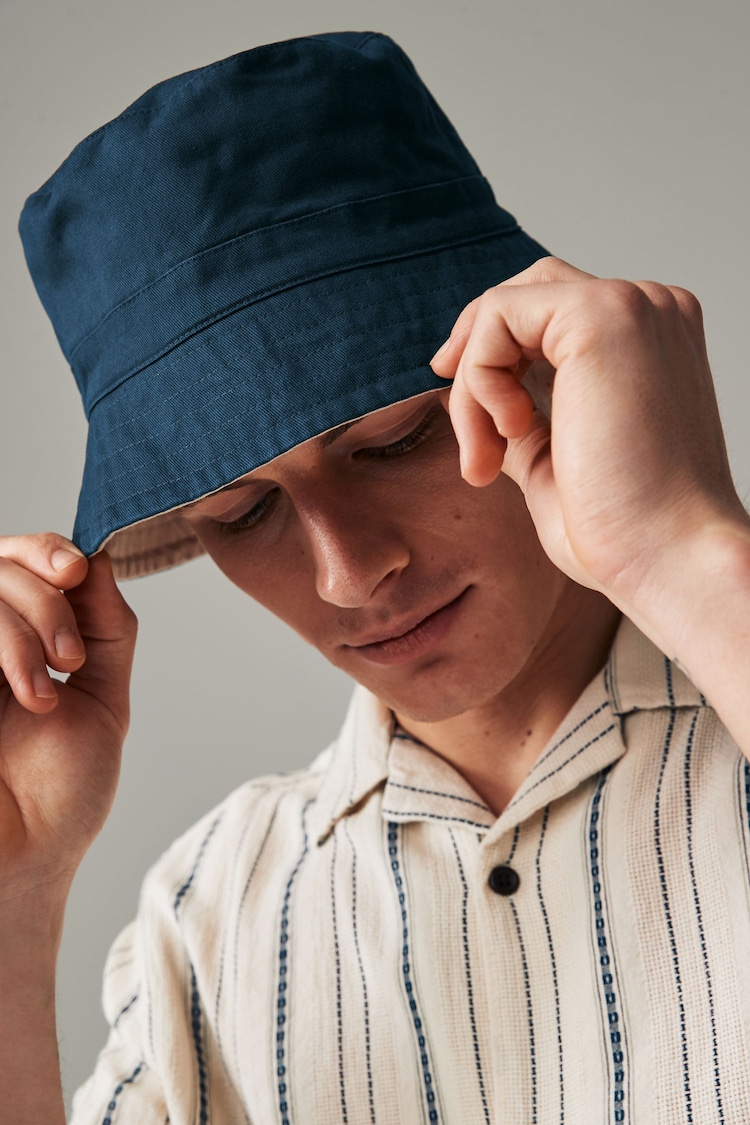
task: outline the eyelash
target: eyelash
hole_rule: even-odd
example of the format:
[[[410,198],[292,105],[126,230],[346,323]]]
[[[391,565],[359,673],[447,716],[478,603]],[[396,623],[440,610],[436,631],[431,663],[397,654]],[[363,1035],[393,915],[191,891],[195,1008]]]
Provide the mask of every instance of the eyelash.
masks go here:
[[[435,418],[435,412],[431,411],[422,419],[412,431],[396,441],[384,446],[366,447],[356,451],[355,455],[362,459],[383,459],[402,455],[417,447],[431,431]],[[219,521],[215,524],[217,532],[220,536],[233,537],[256,525],[273,505],[279,489],[273,488],[244,514],[237,519],[228,523]]]
[[[436,415],[431,411],[420,421],[414,429],[401,438],[394,442],[384,446],[367,447],[357,451],[358,455],[366,459],[372,458],[377,459],[398,456],[409,451],[419,445],[431,430]]]
[[[221,536],[232,537],[252,527],[260,521],[273,504],[277,489],[272,489],[245,513],[236,520],[229,522],[216,521],[215,526],[217,534]]]

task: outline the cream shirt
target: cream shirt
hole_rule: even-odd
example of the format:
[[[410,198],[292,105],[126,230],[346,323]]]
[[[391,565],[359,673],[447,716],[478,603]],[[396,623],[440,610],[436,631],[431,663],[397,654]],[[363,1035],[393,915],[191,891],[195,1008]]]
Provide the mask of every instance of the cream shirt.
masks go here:
[[[112,1030],[95,1072],[75,1098],[74,1125],[335,1125],[415,1125],[424,1121],[464,1125],[737,1123],[750,1121],[750,769],[701,693],[628,622],[622,623],[607,665],[578,701],[503,814],[496,819],[458,773],[425,747],[393,732],[390,714],[363,689],[357,689],[339,740],[305,772],[254,781],[241,788],[173,845],[146,878],[137,920],[116,941],[105,972],[104,1005]]]

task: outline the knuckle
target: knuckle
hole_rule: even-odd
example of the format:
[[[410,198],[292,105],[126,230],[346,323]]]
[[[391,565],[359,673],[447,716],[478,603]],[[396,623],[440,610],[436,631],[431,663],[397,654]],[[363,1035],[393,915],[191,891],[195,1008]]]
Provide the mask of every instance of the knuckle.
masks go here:
[[[703,315],[701,303],[695,295],[689,290],[679,287],[672,287],[671,291],[673,294],[681,313],[689,322],[697,324],[702,323]]]
[[[652,306],[648,297],[642,288],[633,282],[620,279],[607,279],[602,282],[599,288],[602,301],[618,315],[634,319],[641,320],[650,315]]]
[[[20,656],[32,652],[39,644],[38,638],[30,626],[20,618],[13,621],[6,621],[0,633],[0,665],[8,676],[8,670],[16,664]]]

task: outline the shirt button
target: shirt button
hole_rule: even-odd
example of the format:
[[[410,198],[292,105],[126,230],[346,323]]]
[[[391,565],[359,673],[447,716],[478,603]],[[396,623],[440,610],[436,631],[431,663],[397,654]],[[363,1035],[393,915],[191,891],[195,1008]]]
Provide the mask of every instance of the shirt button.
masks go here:
[[[498,865],[492,869],[489,875],[488,882],[492,891],[503,896],[509,896],[513,894],[517,891],[520,884],[520,878],[516,871],[511,867],[506,865]]]

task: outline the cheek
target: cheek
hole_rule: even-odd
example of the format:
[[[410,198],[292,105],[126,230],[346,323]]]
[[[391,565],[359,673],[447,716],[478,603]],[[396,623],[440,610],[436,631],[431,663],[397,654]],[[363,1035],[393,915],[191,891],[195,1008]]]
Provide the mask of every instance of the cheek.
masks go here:
[[[255,552],[237,545],[231,550],[222,549],[209,552],[217,566],[234,585],[277,616],[298,628],[297,622],[309,615],[312,600],[309,592],[311,584],[310,568],[307,554],[300,545],[287,544],[284,548],[264,551],[262,558],[258,558]]]
[[[309,615],[312,601],[309,595],[309,561],[306,553],[301,545],[278,542],[253,543],[250,536],[233,538],[225,540],[196,526],[195,530],[207,554],[225,577],[246,594],[304,635],[306,631],[304,623]]]

